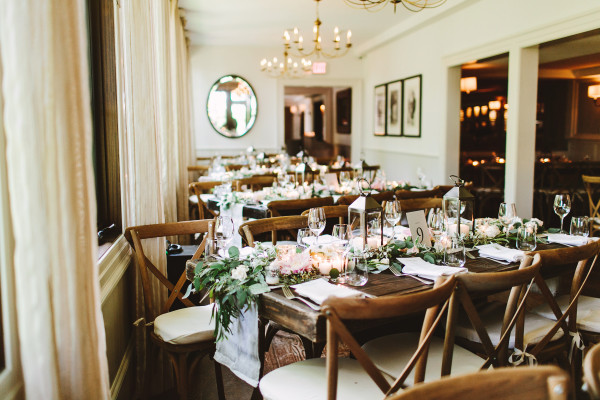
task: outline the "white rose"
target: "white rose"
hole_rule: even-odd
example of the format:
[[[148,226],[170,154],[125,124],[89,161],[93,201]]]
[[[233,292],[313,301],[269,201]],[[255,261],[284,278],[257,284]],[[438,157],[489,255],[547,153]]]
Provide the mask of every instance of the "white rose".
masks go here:
[[[497,236],[501,233],[499,227],[495,225],[484,225],[482,231],[483,235],[488,238],[493,238]]]
[[[538,225],[538,227],[542,227],[543,225],[543,221],[540,220],[536,218],[533,218],[529,221],[532,222]]]
[[[247,266],[240,265],[232,271],[231,275],[233,279],[243,280],[247,278],[247,274],[248,268]]]

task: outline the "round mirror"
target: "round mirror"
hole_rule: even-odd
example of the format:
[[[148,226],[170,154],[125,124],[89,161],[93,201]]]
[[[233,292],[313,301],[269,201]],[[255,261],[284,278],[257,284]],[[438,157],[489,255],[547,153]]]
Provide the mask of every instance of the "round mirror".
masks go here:
[[[257,113],[257,101],[254,91],[248,82],[239,76],[233,75],[228,75],[222,77],[214,83],[208,95],[207,108],[207,113],[211,124],[216,131],[225,137],[234,138],[242,137],[251,129],[255,122]]]

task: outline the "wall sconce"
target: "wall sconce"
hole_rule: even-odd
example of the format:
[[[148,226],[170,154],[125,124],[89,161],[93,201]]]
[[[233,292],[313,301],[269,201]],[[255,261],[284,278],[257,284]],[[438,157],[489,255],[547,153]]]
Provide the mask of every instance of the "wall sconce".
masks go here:
[[[465,78],[461,78],[460,83],[461,92],[465,92],[468,94],[472,91],[476,91],[477,89],[477,78],[475,77],[467,77]]]
[[[588,97],[592,98],[594,101],[595,106],[600,107],[600,84],[596,84],[598,85],[590,85],[588,88]]]
[[[473,108],[473,112],[475,117],[479,117],[480,111],[480,106],[474,106]]]
[[[290,108],[290,112],[293,114],[296,114],[298,110],[297,106],[296,105],[292,105]]]
[[[496,110],[496,111],[501,109],[501,101],[497,100],[493,101],[489,101],[488,105],[490,110]]]
[[[481,114],[485,116],[486,114],[487,116],[488,111],[488,107],[487,105],[483,105],[482,107],[481,105]]]
[[[466,110],[466,116],[467,118],[471,118],[472,114],[472,108],[470,107],[469,106]]]
[[[495,122],[497,118],[497,111],[493,109],[489,111],[489,118],[493,127],[494,124],[495,126]]]

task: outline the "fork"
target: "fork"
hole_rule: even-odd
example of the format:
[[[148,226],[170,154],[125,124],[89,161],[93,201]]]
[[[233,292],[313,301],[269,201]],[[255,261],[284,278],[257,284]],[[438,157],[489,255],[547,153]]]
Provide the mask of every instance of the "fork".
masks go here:
[[[320,311],[321,307],[301,297],[297,296],[294,295],[291,290],[288,286],[282,286],[282,291],[284,295],[287,299],[293,300],[294,299],[302,301],[304,303],[311,308],[316,311]]]
[[[423,278],[421,278],[415,275],[401,272],[399,269],[392,264],[389,264],[388,269],[396,276],[407,276],[419,281],[424,284],[430,285],[432,282]]]

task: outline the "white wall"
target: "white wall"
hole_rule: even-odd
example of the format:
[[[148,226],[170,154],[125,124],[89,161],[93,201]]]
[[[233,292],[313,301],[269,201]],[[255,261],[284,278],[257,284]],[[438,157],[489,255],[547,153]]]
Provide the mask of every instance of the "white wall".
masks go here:
[[[416,181],[416,169],[421,167],[434,184],[450,183],[447,175],[458,172],[458,138],[455,127],[450,126],[448,121],[458,124],[458,118],[448,118],[448,88],[458,83],[448,81],[449,75],[458,80],[457,72],[449,70],[451,66],[532,45],[600,27],[600,2],[596,0],[584,0],[567,3],[557,0],[503,0],[467,0],[425,23],[413,23],[412,29],[396,29],[397,37],[391,41],[388,36],[373,39],[369,45],[359,49],[363,56],[364,85],[363,120],[363,142],[367,159],[378,159],[389,178]],[[375,137],[372,133],[373,109],[373,86],[422,73],[422,135],[421,139],[409,138]],[[422,18],[426,10],[413,18]],[[449,1],[444,7],[451,6]]]
[[[356,56],[348,55],[339,59],[327,60],[327,75],[311,76],[307,79],[293,79],[285,80],[270,78],[260,70],[260,61],[264,58],[281,57],[281,48],[248,47],[216,47],[196,46],[191,48],[191,69],[196,148],[198,155],[213,154],[218,151],[235,153],[243,150],[252,145],[258,149],[275,149],[281,147],[284,138],[283,123],[283,86],[343,86],[360,85],[360,78],[362,73],[361,62]],[[210,125],[206,112],[207,95],[212,85],[217,79],[226,74],[234,74],[245,78],[252,86],[257,96],[258,104],[258,113],[255,125],[245,137],[234,139],[226,138],[217,133]],[[360,134],[360,129],[355,129],[356,134]],[[353,103],[361,100],[353,98]]]

